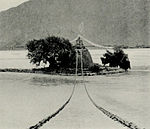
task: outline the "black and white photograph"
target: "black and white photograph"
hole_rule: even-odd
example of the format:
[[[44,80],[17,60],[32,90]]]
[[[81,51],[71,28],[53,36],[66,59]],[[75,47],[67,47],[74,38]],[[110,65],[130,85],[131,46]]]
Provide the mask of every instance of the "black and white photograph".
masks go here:
[[[150,0],[0,0],[0,129],[150,129]]]

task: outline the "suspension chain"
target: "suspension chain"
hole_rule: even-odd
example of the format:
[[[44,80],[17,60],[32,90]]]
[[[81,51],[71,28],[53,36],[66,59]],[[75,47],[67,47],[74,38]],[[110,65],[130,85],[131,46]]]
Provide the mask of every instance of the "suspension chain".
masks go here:
[[[81,57],[81,71],[83,79],[83,81],[85,89],[86,92],[88,97],[94,106],[104,114],[108,117],[112,119],[113,120],[118,122],[124,126],[128,127],[130,129],[142,129],[140,128],[132,122],[127,121],[116,115],[112,113],[101,107],[96,104],[90,95],[88,91],[84,80],[83,69],[83,63],[82,54],[82,50],[80,51]],[[143,129],[145,129],[144,127]]]
[[[62,111],[70,101],[73,95],[75,88],[75,84],[72,91],[72,92],[69,98],[57,111],[51,115],[38,122],[36,125],[29,127],[29,129],[39,129],[41,127],[54,117],[58,114],[61,112],[59,111]]]
[[[95,107],[108,117],[112,119],[113,120],[118,122],[124,126],[128,127],[130,129],[142,129],[140,128],[132,122],[127,121],[116,115],[110,112],[102,107],[98,106],[91,97],[87,89],[86,85],[84,85],[86,93],[87,93],[88,97]],[[143,129],[145,129],[144,127]]]
[[[77,83],[77,79],[78,65],[78,53],[76,50],[76,66],[75,77],[74,86],[71,94],[69,98],[56,112],[49,116],[40,121],[36,124],[33,126],[29,127],[29,129],[38,129],[48,122],[49,121],[58,114],[61,112],[59,111],[62,111],[70,101],[72,97],[75,90],[76,85]]]

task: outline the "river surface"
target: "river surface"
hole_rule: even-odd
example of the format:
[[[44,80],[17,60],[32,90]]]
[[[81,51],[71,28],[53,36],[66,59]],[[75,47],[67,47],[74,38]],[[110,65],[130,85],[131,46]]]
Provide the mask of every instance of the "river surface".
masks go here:
[[[36,123],[54,112],[63,105],[70,95],[75,81],[75,77],[50,75],[37,74],[17,73],[0,73],[0,129],[27,129],[31,126],[36,124]],[[128,54],[131,63],[132,69],[128,72],[119,74],[111,75],[85,77],[84,80],[90,95],[96,103],[98,105],[106,109],[112,113],[117,115],[125,120],[132,122],[141,128],[149,129],[150,125],[150,49],[127,49],[123,51]],[[97,109],[90,101],[85,91],[83,83],[81,77],[77,77],[77,85],[75,91],[71,100],[65,108],[57,116],[41,127],[41,129],[110,129],[125,129],[125,127],[118,123],[113,121]],[[33,68],[26,56],[27,51],[0,51],[0,68]],[[100,55],[104,54],[105,50],[90,50],[93,58],[94,62],[99,63],[100,61]]]

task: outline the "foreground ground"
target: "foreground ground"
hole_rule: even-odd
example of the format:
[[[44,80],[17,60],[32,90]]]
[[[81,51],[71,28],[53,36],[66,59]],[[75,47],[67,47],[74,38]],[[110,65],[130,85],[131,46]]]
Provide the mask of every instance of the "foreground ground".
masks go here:
[[[0,73],[0,124],[0,128],[5,129],[26,129],[35,124],[39,121],[55,112],[66,101],[70,95],[73,87],[74,81],[74,76],[54,76],[38,74],[12,73]],[[109,111],[125,119],[126,120],[131,121],[137,125],[142,128],[148,128],[150,124],[150,109],[149,98],[150,90],[149,83],[150,72],[131,72],[113,75],[85,77],[85,81],[88,89],[92,97],[98,105],[103,107]],[[127,128],[118,123],[112,120],[106,116],[96,108],[93,105],[88,98],[84,88],[82,78],[78,77],[77,85],[75,91],[71,100],[65,108],[57,116],[52,119],[47,123],[40,128],[43,129],[47,129],[51,128],[56,129],[122,129]]]

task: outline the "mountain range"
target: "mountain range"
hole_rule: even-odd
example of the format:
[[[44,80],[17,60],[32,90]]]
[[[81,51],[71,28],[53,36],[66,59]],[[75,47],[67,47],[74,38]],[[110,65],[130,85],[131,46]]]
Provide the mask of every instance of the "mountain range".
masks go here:
[[[150,33],[150,0],[30,0],[16,7],[0,12],[0,49],[23,48],[28,41],[34,39],[38,39],[53,35],[60,36],[72,40],[79,34],[83,35],[85,37],[93,42],[97,44],[104,45],[125,45],[129,46],[144,45],[150,45],[149,39]]]

